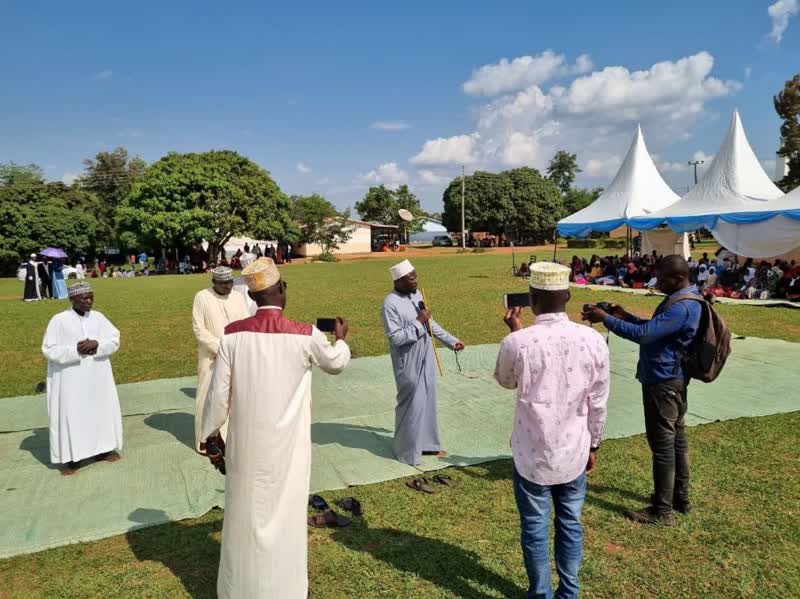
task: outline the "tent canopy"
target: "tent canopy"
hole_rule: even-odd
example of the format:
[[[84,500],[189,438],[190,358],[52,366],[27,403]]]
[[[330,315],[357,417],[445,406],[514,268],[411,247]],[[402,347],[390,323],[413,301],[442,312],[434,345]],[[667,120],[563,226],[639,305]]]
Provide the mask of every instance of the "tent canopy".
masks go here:
[[[627,223],[633,217],[644,216],[677,202],[679,198],[661,177],[647,150],[640,127],[637,127],[633,140],[623,162],[610,185],[591,205],[565,218],[558,222],[558,230],[563,235],[579,237],[586,237],[592,232],[609,232]]]
[[[647,230],[666,224],[678,232],[687,232],[705,227],[713,231],[720,219],[729,222],[746,222],[747,217],[742,215],[772,209],[773,201],[783,195],[766,174],[754,153],[746,137],[738,112],[735,111],[726,137],[717,155],[702,180],[677,202],[646,217],[634,217],[629,224],[638,230]]]

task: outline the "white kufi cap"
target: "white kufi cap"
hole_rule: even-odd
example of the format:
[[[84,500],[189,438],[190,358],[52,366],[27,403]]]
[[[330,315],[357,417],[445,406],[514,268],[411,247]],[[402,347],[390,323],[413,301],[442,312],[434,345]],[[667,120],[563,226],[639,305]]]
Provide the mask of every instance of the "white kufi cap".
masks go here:
[[[410,273],[415,270],[413,266],[408,259],[404,261],[393,266],[390,269],[392,280],[395,281],[402,278]]]
[[[529,282],[530,288],[535,289],[549,291],[568,290],[569,286],[570,268],[551,262],[536,262],[530,266],[531,273]]]

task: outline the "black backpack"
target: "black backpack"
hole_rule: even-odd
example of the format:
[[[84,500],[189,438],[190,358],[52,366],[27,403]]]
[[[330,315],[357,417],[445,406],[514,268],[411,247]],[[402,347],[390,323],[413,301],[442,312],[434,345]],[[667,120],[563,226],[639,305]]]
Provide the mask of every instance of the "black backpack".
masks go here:
[[[664,304],[661,311],[665,310],[680,301],[698,301],[701,305],[702,309],[700,322],[697,333],[684,358],[684,366],[686,374],[690,377],[707,383],[715,380],[722,370],[731,352],[731,333],[724,321],[715,310],[712,305],[701,296],[694,293],[687,293],[668,299]]]

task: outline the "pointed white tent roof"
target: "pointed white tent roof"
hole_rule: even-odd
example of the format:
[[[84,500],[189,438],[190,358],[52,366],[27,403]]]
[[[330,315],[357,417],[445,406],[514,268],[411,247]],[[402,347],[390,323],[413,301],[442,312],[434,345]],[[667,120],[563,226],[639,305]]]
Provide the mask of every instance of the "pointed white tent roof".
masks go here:
[[[627,223],[630,218],[648,215],[653,212],[664,208],[678,201],[679,197],[662,179],[646,147],[640,125],[638,127],[626,156],[612,182],[591,205],[559,221],[558,228],[562,234],[571,236],[584,237],[593,231],[607,232]]]
[[[677,202],[664,209],[643,218],[635,218],[629,224],[634,228],[647,230],[665,223],[677,231],[689,231],[705,227],[712,229],[721,214],[770,210],[769,202],[783,195],[764,171],[747,140],[738,112],[735,111],[725,140],[710,167],[699,183]]]

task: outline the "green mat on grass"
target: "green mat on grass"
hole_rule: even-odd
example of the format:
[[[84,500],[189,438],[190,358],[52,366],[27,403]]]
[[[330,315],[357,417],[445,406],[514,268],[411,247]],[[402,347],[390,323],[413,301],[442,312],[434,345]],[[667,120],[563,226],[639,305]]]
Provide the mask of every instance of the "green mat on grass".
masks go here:
[[[166,521],[199,516],[215,506],[223,506],[224,478],[192,450],[193,433],[194,381],[193,377],[120,385],[125,445],[121,462],[90,464],[75,477],[65,478],[49,465],[46,401],[43,395],[0,399],[0,558],[75,542],[97,539]],[[388,356],[355,359],[344,373],[336,378],[315,371],[312,437],[314,442],[312,488],[317,491],[382,481],[414,474],[420,470],[394,461],[391,448],[394,414],[395,388]],[[497,345],[470,346],[460,357],[463,374],[458,374],[452,352],[441,352],[445,375],[440,381],[440,417],[443,440],[451,455],[447,459],[425,458],[422,470],[469,464],[509,457],[509,442],[514,405],[513,394],[501,389],[492,379]],[[712,385],[692,384],[687,422],[693,425],[718,420],[799,410],[800,344],[758,339],[735,340],[733,355],[721,379]],[[605,437],[629,436],[643,431],[640,390],[634,378],[637,347],[612,336],[612,391]]]

